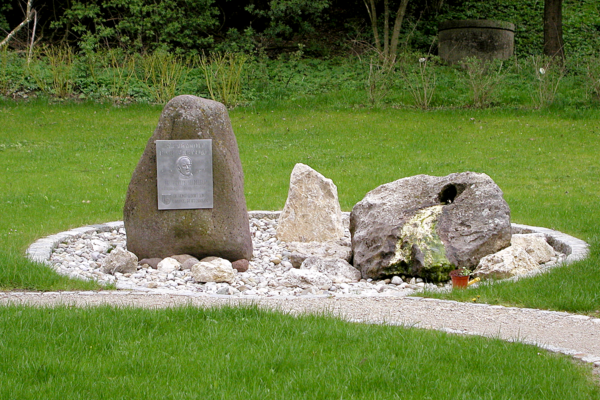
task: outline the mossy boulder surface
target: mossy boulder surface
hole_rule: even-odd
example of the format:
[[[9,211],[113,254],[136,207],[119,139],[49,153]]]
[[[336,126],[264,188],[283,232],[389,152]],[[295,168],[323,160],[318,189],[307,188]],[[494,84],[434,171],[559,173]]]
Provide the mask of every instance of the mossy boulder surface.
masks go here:
[[[437,205],[420,210],[403,225],[396,246],[395,253],[386,269],[386,274],[393,275],[403,275],[418,276],[435,282],[447,279],[448,273],[456,267],[446,257],[444,245],[436,231],[438,219],[442,212],[443,206]]]
[[[511,232],[510,221],[510,210],[503,198],[502,192],[488,175],[471,172],[464,172],[441,177],[421,175],[401,179],[381,186],[368,193],[352,210],[350,222],[354,266],[360,270],[364,278],[380,279],[399,274],[420,277],[433,282],[448,280],[450,270],[460,267],[474,268],[482,257],[496,252],[510,245]]]

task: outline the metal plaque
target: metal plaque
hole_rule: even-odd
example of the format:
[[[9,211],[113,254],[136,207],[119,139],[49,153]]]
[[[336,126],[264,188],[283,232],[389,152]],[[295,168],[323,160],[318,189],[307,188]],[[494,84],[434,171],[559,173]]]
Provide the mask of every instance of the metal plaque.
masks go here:
[[[158,199],[158,210],[165,210],[213,208],[212,139],[198,139],[196,140],[156,140],[157,179]]]

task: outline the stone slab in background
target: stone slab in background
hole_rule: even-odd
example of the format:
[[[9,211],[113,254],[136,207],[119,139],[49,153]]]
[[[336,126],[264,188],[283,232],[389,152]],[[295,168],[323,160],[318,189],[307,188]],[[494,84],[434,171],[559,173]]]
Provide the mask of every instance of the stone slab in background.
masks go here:
[[[285,273],[281,279],[280,284],[283,286],[292,287],[309,288],[313,286],[323,290],[327,290],[332,286],[333,282],[328,276],[315,270],[309,269],[295,269],[293,268]]]
[[[229,118],[226,107],[220,103],[193,96],[185,95],[174,98],[165,106],[157,127],[147,144],[143,154],[132,176],[127,193],[124,209],[124,223],[127,234],[127,249],[141,258],[164,258],[176,254],[189,254],[199,259],[209,256],[218,256],[232,261],[252,258],[252,244],[243,186],[244,181],[237,143]],[[213,209],[175,210],[158,211],[157,204],[156,140],[188,140],[193,139],[212,139],[214,200]]]
[[[351,245],[345,240],[342,239],[335,242],[310,242],[306,243],[298,242],[291,242],[286,244],[291,253],[290,261],[295,268],[299,268],[306,258],[313,256],[325,258],[333,258],[342,259],[348,262],[350,262],[352,258],[352,252]]]

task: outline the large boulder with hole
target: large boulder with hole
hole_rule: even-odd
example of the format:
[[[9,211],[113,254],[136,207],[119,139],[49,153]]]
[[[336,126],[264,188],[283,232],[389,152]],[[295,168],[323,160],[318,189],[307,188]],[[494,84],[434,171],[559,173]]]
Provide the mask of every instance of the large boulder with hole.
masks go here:
[[[337,188],[331,179],[327,178],[305,164],[297,163],[294,168],[291,175],[288,196],[283,210],[279,218],[276,235],[279,240],[289,242],[293,241],[304,242],[314,241],[319,242],[334,241],[344,237],[344,231],[341,210],[338,199]]]
[[[188,254],[200,259],[209,256],[217,256],[233,261],[241,259],[251,259],[253,250],[243,186],[244,178],[236,140],[226,108],[223,104],[193,96],[185,95],[174,98],[165,106],[154,134],[149,140],[129,184],[124,209],[124,223],[127,234],[127,249],[141,258],[163,258],[176,254]],[[187,140],[212,138],[213,207],[201,209],[158,210],[157,189],[157,169],[156,140]]]
[[[364,199],[355,205],[350,216],[350,226],[354,266],[361,271],[363,278],[380,279],[397,275],[406,275],[419,277],[435,282],[448,280],[450,270],[460,267],[475,268],[481,258],[509,246],[511,237],[510,210],[499,187],[486,174],[466,172],[440,177],[421,175],[401,179],[378,187],[367,194]]]

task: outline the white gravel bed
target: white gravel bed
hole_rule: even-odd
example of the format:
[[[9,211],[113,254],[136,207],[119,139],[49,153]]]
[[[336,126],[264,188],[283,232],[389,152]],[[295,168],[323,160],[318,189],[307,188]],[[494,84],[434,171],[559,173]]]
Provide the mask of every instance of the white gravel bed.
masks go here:
[[[322,290],[315,287],[303,288],[282,286],[281,281],[284,274],[293,267],[290,261],[291,252],[286,243],[279,240],[275,237],[278,213],[267,213],[263,212],[250,217],[250,227],[254,250],[248,271],[236,274],[234,281],[230,283],[199,283],[194,281],[190,269],[165,273],[153,268],[139,268],[136,273],[125,273],[105,274],[101,266],[104,259],[116,247],[126,248],[126,233],[122,225],[113,224],[107,231],[98,230],[86,231],[62,240],[53,250],[49,258],[49,264],[60,274],[76,278],[114,284],[120,289],[127,289],[157,291],[180,291],[190,293],[204,293],[210,295],[219,295],[259,297],[283,297],[312,295],[335,296],[406,296],[427,287],[431,289],[439,287],[434,285],[425,283],[420,279],[411,278],[390,280],[374,281],[369,279],[354,283],[345,283],[335,284],[327,290]],[[346,228],[344,242],[350,246],[350,232]]]
[[[185,294],[200,293],[210,296],[234,296],[255,298],[266,297],[331,296],[337,297],[354,296],[386,296],[401,297],[419,292],[426,288],[432,290],[450,290],[450,284],[437,286],[412,278],[379,281],[365,280],[355,283],[335,284],[326,291],[315,288],[293,288],[281,286],[279,281],[284,273],[292,268],[289,258],[291,254],[287,244],[276,239],[275,234],[279,212],[250,211],[250,228],[253,240],[254,252],[248,271],[237,274],[233,283],[198,283],[194,281],[189,270],[164,273],[152,268],[141,268],[134,274],[105,274],[101,267],[102,261],[112,249],[119,247],[125,248],[126,238],[122,221],[78,228],[40,239],[30,246],[27,253],[30,258],[47,263],[61,274],[80,279],[91,279],[103,283],[114,283],[117,288],[164,293],[178,293]],[[563,257],[543,266],[542,271],[564,262],[568,263],[585,258],[589,252],[587,243],[563,233],[544,228],[513,224],[514,233],[540,232],[545,234],[554,248],[564,253]],[[346,228],[344,241],[349,245],[350,234],[347,228],[349,213],[344,213]]]

